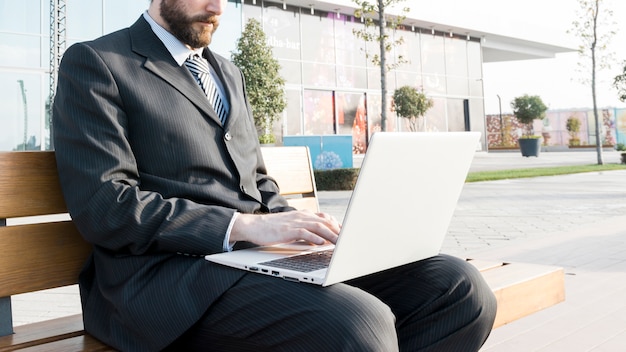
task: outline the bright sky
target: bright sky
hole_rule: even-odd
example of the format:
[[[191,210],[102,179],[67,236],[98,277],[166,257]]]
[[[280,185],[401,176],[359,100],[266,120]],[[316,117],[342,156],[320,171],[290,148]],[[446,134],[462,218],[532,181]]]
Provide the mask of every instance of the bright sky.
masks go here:
[[[499,114],[498,94],[500,96],[502,113],[511,112],[510,103],[515,97],[525,94],[539,95],[550,110],[577,108],[589,108],[593,107],[590,84],[580,83],[581,73],[576,71],[581,58],[576,52],[562,54],[557,54],[556,58],[484,64],[484,89],[486,114]],[[517,18],[528,22],[519,28],[524,31],[532,31],[534,27],[552,31],[555,36],[562,32],[564,44],[568,39],[575,48],[579,42],[576,37],[565,32],[573,27],[576,12],[579,7],[577,0],[527,0],[524,8],[516,8],[516,11],[525,11],[517,14]],[[618,32],[612,37],[609,48],[606,52],[613,52],[616,60],[611,68],[599,70],[596,85],[598,106],[625,108],[626,104],[617,100],[617,92],[612,86],[613,78],[622,72],[622,62],[626,61],[626,29],[623,24],[623,20],[626,16],[626,2],[622,0],[603,0],[605,6],[613,10],[612,21],[617,23],[611,27]],[[544,10],[544,15],[535,17],[526,15],[528,11],[536,12],[538,8]],[[474,0],[483,3],[502,3],[502,0]],[[494,11],[493,16],[499,17]]]

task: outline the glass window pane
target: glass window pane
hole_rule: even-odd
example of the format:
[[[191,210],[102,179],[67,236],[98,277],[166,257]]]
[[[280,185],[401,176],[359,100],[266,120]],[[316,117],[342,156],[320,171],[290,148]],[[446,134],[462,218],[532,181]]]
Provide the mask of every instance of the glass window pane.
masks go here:
[[[394,33],[397,38],[401,37],[403,40],[403,44],[399,46],[395,47],[395,57],[402,56],[406,62],[400,65],[398,68],[405,71],[409,71],[417,73],[421,71],[420,48],[420,42],[419,33],[405,30],[398,30]]]
[[[40,48],[39,52],[40,56],[40,68],[42,68],[49,72],[50,68],[50,35],[41,37],[40,44]]]
[[[470,130],[475,131],[479,131],[484,136],[480,138],[483,145],[483,148],[486,148],[485,133],[486,130],[485,121],[484,102],[482,98],[470,98],[469,102]]]
[[[372,68],[368,68],[367,71],[367,84],[369,89],[375,89],[380,90],[381,88],[381,83],[380,68],[376,67]]]
[[[469,94],[470,96],[479,97],[483,98],[483,87],[482,80],[481,80],[477,78],[470,78],[468,82],[469,88]]]
[[[304,135],[326,135],[335,133],[334,122],[333,95],[331,91],[305,90],[304,93]]]
[[[441,98],[433,97],[433,106],[429,109],[424,117],[423,126],[423,131],[432,132],[445,132],[447,129],[447,125],[445,117],[446,109],[446,98]]]
[[[465,124],[464,107],[464,103],[463,99],[447,99],[447,119],[448,131],[454,131],[458,132],[466,131]]]
[[[300,15],[298,9],[290,7],[286,10],[281,9],[283,7],[272,6],[264,8],[263,19],[263,30],[265,33],[269,44],[272,48],[275,58],[286,59],[299,60],[301,47],[300,38]]]
[[[365,151],[367,125],[366,117],[365,94],[361,93],[354,93],[336,92],[336,99],[337,118],[338,127],[337,134],[344,135],[352,135],[353,153],[359,154]]]
[[[422,69],[424,73],[437,74],[445,74],[445,65],[444,44],[443,37],[438,35],[422,34],[421,37],[421,53]]]
[[[302,58],[306,61],[335,64],[335,47],[333,23],[335,14],[322,12],[315,12],[315,15],[304,15],[301,17],[302,21]]]
[[[392,95],[394,91],[397,87],[397,83],[395,73],[394,71],[388,72],[390,71],[386,72],[386,87],[388,94]]]
[[[367,124],[369,129],[368,134],[370,136],[374,133],[382,130],[381,127],[381,97],[380,93],[372,93],[367,95],[367,110],[368,122]]]
[[[233,2],[228,1],[226,10],[225,10],[220,20],[220,24],[212,39],[210,46],[210,49],[214,52],[228,59],[230,59],[232,52],[236,50],[236,43],[242,32],[241,13],[241,5]]]
[[[366,71],[365,67],[355,67],[338,65],[337,68],[337,86],[344,88],[367,88],[367,82]]]
[[[273,124],[271,133],[275,136],[277,142],[282,142],[283,140],[285,122],[286,116],[283,109],[283,113],[280,114],[274,124]]]
[[[41,59],[40,48],[41,38],[40,36],[5,34],[0,33],[0,40],[1,46],[10,49],[0,50],[0,65],[7,66],[37,68],[41,67]],[[44,53],[44,57],[48,57],[49,53]]]
[[[250,4],[250,2],[246,2],[244,6],[242,6],[243,16],[244,20],[244,24],[248,19],[253,18],[257,19],[260,23],[263,23],[262,14],[261,1],[258,1],[256,5]]]
[[[373,61],[375,57],[380,57],[380,46],[378,41],[374,40],[373,41],[363,42],[364,50],[364,55],[369,55],[366,58],[366,64],[368,68],[375,68],[380,66],[374,64]],[[374,36],[376,36],[379,34],[377,28],[370,27],[368,29],[368,33]]]
[[[395,72],[397,87],[408,86],[418,88],[422,88],[422,76],[415,72],[411,72],[400,70],[396,70]]]
[[[352,16],[342,16],[343,18],[335,21],[335,43],[337,50],[337,64],[342,65],[365,67],[366,65],[366,61],[365,52],[361,49],[364,48],[364,44],[361,40],[357,39],[353,33],[353,29],[362,29],[364,26],[359,22],[354,22],[356,19]]]
[[[302,135],[301,101],[301,97],[300,90],[287,90],[286,95],[287,105],[285,111],[286,116],[284,120],[284,125],[285,135]]]
[[[446,80],[444,76],[439,74],[423,74],[423,82],[424,90],[429,93],[437,93],[446,94]]]
[[[17,150],[36,150],[40,149],[43,110],[44,106],[42,97],[41,86],[41,75],[36,74],[14,73],[0,73],[0,82],[4,83],[0,86],[0,106],[2,106],[2,114],[0,114],[0,125],[3,127],[0,130],[0,150],[6,151]]]
[[[41,33],[40,23],[40,19],[39,15],[41,11],[40,4],[40,0],[0,0],[0,31],[39,34]]]
[[[70,3],[72,4],[67,6],[66,15],[66,28],[68,38],[72,38],[78,41],[95,39],[103,34],[102,15],[102,0],[91,0],[89,1],[74,1]]]
[[[468,71],[468,77],[479,79],[482,78],[482,57],[480,44],[477,42],[469,41],[467,44],[467,49]]]
[[[291,84],[301,84],[302,80],[302,74],[301,65],[299,61],[292,61],[278,60],[281,67],[279,75],[284,79],[286,83]]]
[[[309,63],[302,63],[303,73],[303,84],[318,87],[333,87],[336,85],[335,68],[335,64]]]
[[[117,30],[128,27],[134,23],[147,9],[149,5],[149,1],[108,0],[104,0],[105,7],[104,20],[104,33],[110,33]],[[74,1],[73,3],[69,6],[74,6]]]
[[[382,130],[381,99],[381,95],[378,93],[367,94],[367,110],[368,122],[369,134],[370,136],[374,133]],[[397,131],[397,120],[394,113],[391,112],[391,98],[389,95],[387,98],[387,112],[386,131]]]
[[[381,90],[381,71],[379,67],[375,67],[367,70],[368,80],[368,88],[372,89]],[[386,73],[386,87],[389,93],[394,91],[396,87],[396,79],[395,72],[391,71]]]
[[[450,38],[446,37],[444,41],[445,45],[446,75],[451,76],[464,77],[468,77],[467,62],[467,45],[468,41],[464,39]]]
[[[449,76],[446,78],[447,92],[448,95],[459,96],[467,96],[469,93],[468,83],[468,79],[464,77]]]

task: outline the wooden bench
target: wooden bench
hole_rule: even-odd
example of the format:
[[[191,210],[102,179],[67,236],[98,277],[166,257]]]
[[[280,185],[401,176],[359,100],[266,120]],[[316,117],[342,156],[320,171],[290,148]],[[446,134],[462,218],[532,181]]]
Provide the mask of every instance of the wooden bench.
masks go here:
[[[35,152],[0,152],[0,352],[21,349],[28,351],[109,351],[114,350],[84,332],[81,314],[13,327],[11,305],[11,296],[29,292],[76,284],[79,271],[91,250],[90,245],[83,240],[69,218],[60,188],[53,151]],[[561,268],[518,263],[497,263],[471,260],[481,271],[499,300],[495,328],[564,300],[564,274]],[[318,211],[319,207],[309,152],[306,147],[276,147],[262,149],[269,174],[276,179],[281,188],[281,192],[294,207]]]

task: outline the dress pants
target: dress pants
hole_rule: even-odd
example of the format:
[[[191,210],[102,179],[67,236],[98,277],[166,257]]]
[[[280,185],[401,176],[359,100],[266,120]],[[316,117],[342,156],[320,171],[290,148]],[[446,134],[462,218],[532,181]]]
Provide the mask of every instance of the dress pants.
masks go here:
[[[167,350],[184,351],[286,351],[290,352],[307,351],[375,351],[382,352],[405,351],[478,351],[490,333],[495,318],[496,304],[494,295],[477,270],[465,261],[448,255],[440,255],[431,258],[327,287],[291,282],[263,275],[251,273],[246,275],[209,308],[201,320],[171,345]]]

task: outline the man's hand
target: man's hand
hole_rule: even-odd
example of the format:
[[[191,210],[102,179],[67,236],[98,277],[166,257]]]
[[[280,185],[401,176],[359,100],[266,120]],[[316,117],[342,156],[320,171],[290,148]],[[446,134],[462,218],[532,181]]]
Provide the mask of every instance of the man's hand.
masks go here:
[[[342,226],[331,216],[324,213],[314,213],[306,211],[291,211],[286,212],[267,214],[239,214],[236,219],[230,234],[230,241],[246,241],[261,245],[268,245],[291,242],[298,240],[303,240],[314,244],[321,245],[329,242],[335,244],[341,227]]]

